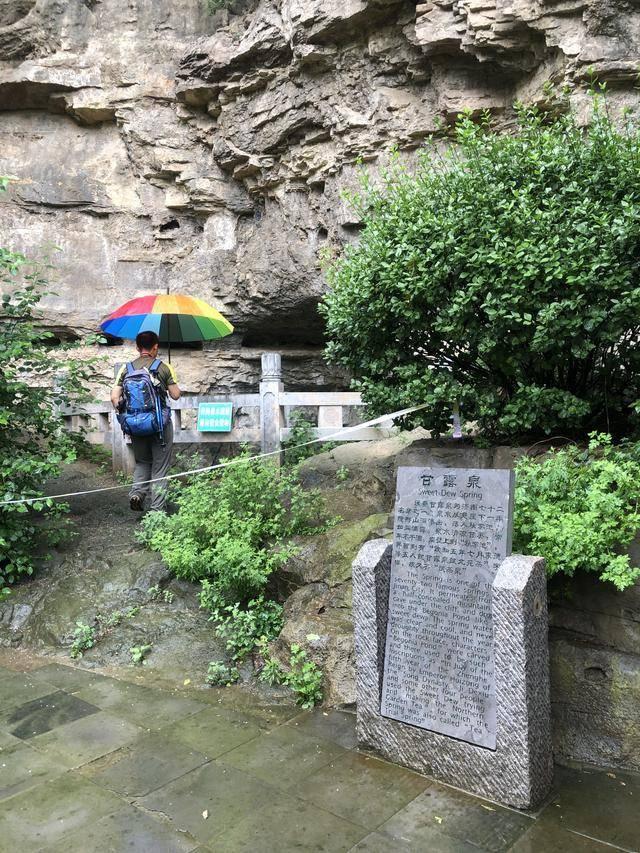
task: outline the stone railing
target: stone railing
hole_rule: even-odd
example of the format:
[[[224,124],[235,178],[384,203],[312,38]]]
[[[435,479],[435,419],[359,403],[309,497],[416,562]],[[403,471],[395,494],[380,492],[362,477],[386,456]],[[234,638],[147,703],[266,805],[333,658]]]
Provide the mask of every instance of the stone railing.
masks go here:
[[[174,444],[238,444],[247,443],[261,446],[261,452],[279,451],[282,441],[290,437],[291,429],[286,426],[288,409],[310,407],[317,409],[317,427],[313,429],[313,436],[319,438],[333,436],[335,441],[357,441],[379,439],[392,434],[391,430],[378,427],[351,429],[343,434],[346,408],[363,406],[360,394],[351,392],[287,392],[282,381],[281,356],[277,353],[263,353],[262,358],[262,373],[257,393],[222,395],[184,395],[177,401],[169,400],[174,431]],[[88,443],[111,446],[114,471],[132,472],[134,463],[131,445],[115,420],[111,403],[106,401],[84,405],[80,408],[64,407],[60,410],[70,431],[83,431]],[[233,427],[228,433],[198,432],[195,427],[198,405],[204,402],[231,402],[233,406]]]

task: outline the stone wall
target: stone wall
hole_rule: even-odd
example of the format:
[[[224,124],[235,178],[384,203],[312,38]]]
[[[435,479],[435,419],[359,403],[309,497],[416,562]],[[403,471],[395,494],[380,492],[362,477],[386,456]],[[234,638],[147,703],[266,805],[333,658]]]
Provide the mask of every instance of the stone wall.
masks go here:
[[[238,330],[220,351],[216,346],[206,355],[180,350],[173,356],[191,392],[256,384],[255,353],[267,347],[282,350],[296,386],[344,386],[346,379],[321,364],[322,325],[315,305],[324,288],[320,259],[357,235],[358,220],[340,194],[353,184],[358,159],[379,165],[394,144],[410,159],[429,133],[445,133],[460,109],[490,110],[506,129],[510,127],[514,99],[546,104],[550,96],[544,83],[569,84],[576,109],[586,111],[583,84],[589,68],[611,85],[614,108],[637,104],[635,85],[640,48],[640,10],[627,2],[570,0],[437,0],[419,5],[401,0],[236,0],[231,11],[207,15],[202,0],[0,0],[0,172],[17,176],[9,195],[0,199],[0,232],[30,254],[54,244],[58,295],[46,302],[46,320],[63,338],[94,329],[101,316],[128,297],[169,287],[209,299],[229,317]],[[106,349],[107,363],[123,358],[118,347]]]

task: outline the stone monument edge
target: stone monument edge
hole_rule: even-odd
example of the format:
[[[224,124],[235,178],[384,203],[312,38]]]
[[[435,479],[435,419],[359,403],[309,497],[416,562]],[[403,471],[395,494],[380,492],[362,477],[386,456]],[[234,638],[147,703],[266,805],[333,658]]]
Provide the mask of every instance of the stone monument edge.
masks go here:
[[[502,561],[525,561],[529,568],[528,581],[519,583],[517,590],[494,588],[505,618],[500,618],[501,634],[515,621],[524,624],[523,608],[532,607],[536,595],[544,594],[539,615],[541,628],[532,643],[520,644],[522,654],[516,664],[518,670],[516,714],[509,714],[512,707],[508,692],[500,708],[498,744],[496,750],[487,749],[380,715],[381,681],[384,665],[384,641],[386,630],[392,546],[387,540],[372,540],[364,544],[353,562],[353,602],[356,649],[357,719],[356,729],[359,745],[376,753],[388,760],[468,791],[517,808],[534,809],[548,793],[552,779],[546,595],[544,560],[520,555]],[[512,651],[507,647],[501,657],[501,698],[509,681],[505,674],[514,663]],[[524,632],[516,630],[512,642],[518,643]],[[544,683],[536,683],[541,676]]]

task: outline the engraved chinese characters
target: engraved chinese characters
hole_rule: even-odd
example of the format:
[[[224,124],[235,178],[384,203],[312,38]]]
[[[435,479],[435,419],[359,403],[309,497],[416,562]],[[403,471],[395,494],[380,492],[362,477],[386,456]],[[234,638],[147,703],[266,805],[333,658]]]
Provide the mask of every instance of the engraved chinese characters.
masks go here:
[[[491,586],[500,563],[510,553],[513,473],[505,470],[464,469],[400,468],[398,474],[393,553],[381,711],[382,715],[493,749],[496,744],[496,717]]]

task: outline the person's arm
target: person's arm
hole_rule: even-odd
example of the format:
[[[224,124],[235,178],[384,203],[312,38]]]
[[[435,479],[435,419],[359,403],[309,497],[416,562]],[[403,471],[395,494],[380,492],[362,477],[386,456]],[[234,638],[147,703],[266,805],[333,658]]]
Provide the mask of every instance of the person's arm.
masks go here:
[[[122,398],[122,379],[125,367],[123,366],[118,373],[115,383],[111,391],[110,398],[114,409],[117,409]]]
[[[177,378],[176,373],[173,367],[170,363],[165,363],[168,373],[166,380],[168,396],[177,401],[181,395],[181,391],[177,383]]]
[[[114,408],[117,409],[119,405],[120,401],[122,397],[122,387],[119,385],[115,385],[112,389],[110,394],[111,402]]]

